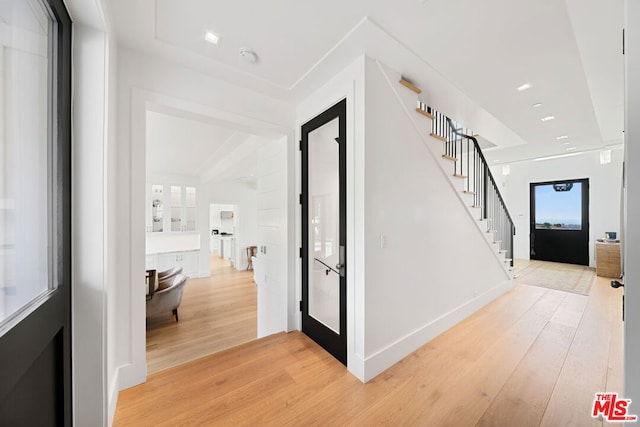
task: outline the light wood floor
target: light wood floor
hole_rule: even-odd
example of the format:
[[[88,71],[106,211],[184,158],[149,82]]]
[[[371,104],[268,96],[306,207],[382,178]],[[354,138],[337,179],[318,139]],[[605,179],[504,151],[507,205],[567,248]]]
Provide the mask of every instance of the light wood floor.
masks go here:
[[[150,374],[256,339],[257,335],[256,286],[253,280],[253,271],[236,271],[227,261],[214,254],[211,257],[211,278],[188,279],[179,310],[179,322],[175,322],[171,312],[148,319],[146,336],[147,342],[147,370]]]
[[[279,334],[239,346],[150,376],[147,383],[120,393],[114,426],[205,425],[317,425],[522,426],[600,426],[602,421],[590,417],[594,393],[600,391],[622,391],[622,348],[621,291],[610,288],[608,279],[597,278],[589,297],[534,286],[520,285],[418,350],[368,383],[363,385],[341,365],[302,333]]]

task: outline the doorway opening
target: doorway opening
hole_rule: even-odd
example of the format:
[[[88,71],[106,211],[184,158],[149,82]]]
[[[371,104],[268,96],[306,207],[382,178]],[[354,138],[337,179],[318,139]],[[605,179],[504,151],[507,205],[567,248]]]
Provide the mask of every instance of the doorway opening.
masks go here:
[[[582,265],[589,265],[589,179],[577,179],[571,180],[530,183],[530,259]]]
[[[215,255],[222,259],[227,261],[232,267],[235,266],[239,269],[246,269],[248,266],[248,262],[239,250],[236,240],[241,231],[238,219],[238,206],[230,203],[211,203],[209,206],[209,218],[210,240],[209,247],[211,255]]]
[[[272,279],[270,286],[279,285],[286,286],[287,282],[275,283],[272,278],[286,277],[287,257],[279,255],[275,248],[285,250],[288,230],[286,226],[287,201],[287,138],[279,135],[260,135],[252,133],[252,129],[193,113],[181,112],[147,103],[145,112],[146,168],[145,249],[146,269],[159,271],[177,267],[188,277],[176,313],[170,309],[146,317],[145,322],[147,372],[152,373],[286,329],[272,319],[281,317],[281,308],[287,301],[262,303],[253,270],[248,269],[248,249],[259,245],[270,250],[256,254],[263,271],[262,280]],[[264,220],[278,221],[280,228]],[[270,217],[260,216],[266,210]],[[156,293],[146,298],[156,298]]]

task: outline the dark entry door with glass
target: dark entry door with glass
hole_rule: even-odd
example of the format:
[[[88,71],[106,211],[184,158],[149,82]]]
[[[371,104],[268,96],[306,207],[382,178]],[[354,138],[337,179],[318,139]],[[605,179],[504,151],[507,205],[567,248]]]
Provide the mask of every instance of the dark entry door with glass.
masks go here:
[[[302,261],[302,331],[324,348],[346,366],[346,203],[346,100],[343,100],[302,126]]]
[[[68,426],[72,425],[71,381],[71,108],[71,22],[62,0],[7,0],[0,2],[0,18],[3,28],[0,44],[0,183],[0,426]]]
[[[583,265],[589,265],[589,180],[585,179],[535,183],[530,183],[530,216],[531,220],[530,241],[530,258],[534,260],[540,260]]]

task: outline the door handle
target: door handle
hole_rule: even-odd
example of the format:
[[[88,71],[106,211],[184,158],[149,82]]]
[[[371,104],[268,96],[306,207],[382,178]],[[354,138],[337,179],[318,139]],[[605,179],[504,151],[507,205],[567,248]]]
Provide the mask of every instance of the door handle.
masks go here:
[[[337,265],[336,263],[336,269],[341,277],[345,277],[345,257],[346,259],[345,247],[344,245],[340,245],[339,250],[339,261]]]

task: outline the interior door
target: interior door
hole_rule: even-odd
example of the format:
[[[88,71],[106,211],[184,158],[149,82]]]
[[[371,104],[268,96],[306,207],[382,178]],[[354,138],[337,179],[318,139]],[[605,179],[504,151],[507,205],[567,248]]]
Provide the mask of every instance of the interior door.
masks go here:
[[[343,100],[302,126],[302,261],[302,330],[337,359],[346,365],[346,187],[346,100]]]
[[[589,265],[589,180],[585,179],[534,183],[530,184],[531,227],[530,232],[530,259],[540,260],[583,265]]]
[[[71,217],[70,147],[71,131],[71,22],[62,0],[8,0],[0,2],[0,13],[3,29],[0,39],[0,182],[0,426],[71,426]]]

